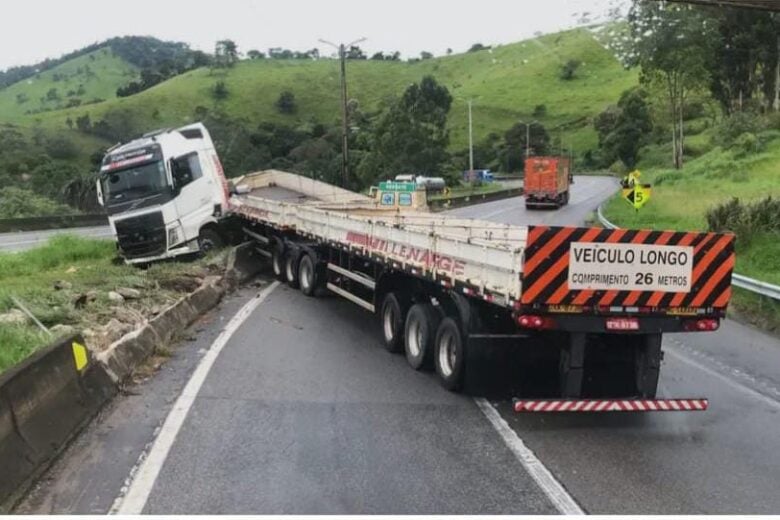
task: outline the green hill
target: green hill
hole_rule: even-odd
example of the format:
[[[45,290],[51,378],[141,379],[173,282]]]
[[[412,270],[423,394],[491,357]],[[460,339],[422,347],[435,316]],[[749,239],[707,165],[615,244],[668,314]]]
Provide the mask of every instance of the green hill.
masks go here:
[[[30,121],[29,115],[50,111],[56,111],[74,105],[83,105],[115,98],[117,88],[124,85],[138,77],[138,68],[114,54],[110,48],[105,47],[66,62],[49,70],[37,74],[0,90],[0,121],[23,123]]]
[[[566,146],[572,145],[579,152],[596,146],[596,136],[589,119],[618,98],[622,91],[636,84],[636,71],[626,71],[609,51],[603,48],[586,29],[559,33],[483,51],[436,58],[412,63],[357,60],[348,62],[349,96],[357,100],[364,113],[378,110],[385,99],[400,94],[406,86],[429,74],[447,86],[455,99],[449,118],[453,149],[466,146],[466,99],[474,98],[474,139],[481,140],[490,132],[502,133],[519,120],[540,119],[555,140],[562,136]],[[28,116],[21,115],[14,99],[17,93],[27,93],[26,85],[15,85],[1,93],[0,119],[26,125],[34,118],[48,129],[68,130],[64,122],[88,114],[94,122],[112,110],[127,109],[140,130],[177,125],[194,120],[197,106],[212,109],[217,105],[229,115],[255,122],[269,121],[294,125],[313,120],[324,123],[335,122],[339,116],[338,64],[333,60],[256,60],[241,62],[227,71],[201,68],[180,75],[139,94],[91,105]],[[279,114],[274,105],[282,89],[294,92],[298,109],[294,115]],[[581,62],[573,80],[560,79],[560,69],[569,59]],[[225,81],[229,94],[226,100],[217,102],[210,93],[217,81]],[[535,118],[531,115],[537,105],[546,105],[546,115]],[[46,89],[38,89],[28,96],[36,101]],[[124,73],[116,63],[117,77]]]

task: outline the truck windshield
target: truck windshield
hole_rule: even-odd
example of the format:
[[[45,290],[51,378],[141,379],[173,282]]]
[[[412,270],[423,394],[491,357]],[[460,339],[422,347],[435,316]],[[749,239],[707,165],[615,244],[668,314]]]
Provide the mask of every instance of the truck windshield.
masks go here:
[[[125,169],[109,172],[101,177],[102,187],[107,205],[117,205],[163,193],[168,186],[165,168],[163,161],[158,161],[153,163],[129,167]]]

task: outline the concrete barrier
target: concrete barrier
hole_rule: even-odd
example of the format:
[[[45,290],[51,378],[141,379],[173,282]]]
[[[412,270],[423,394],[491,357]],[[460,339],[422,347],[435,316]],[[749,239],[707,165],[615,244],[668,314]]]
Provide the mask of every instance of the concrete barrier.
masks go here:
[[[522,188],[511,188],[509,189],[486,193],[453,197],[446,199],[436,199],[429,201],[429,206],[432,211],[440,211],[462,207],[514,197],[520,196],[524,193]]]
[[[43,472],[68,443],[95,415],[105,403],[117,393],[119,385],[160,346],[170,342],[197,318],[217,305],[226,293],[258,272],[263,263],[249,243],[229,251],[226,269],[222,276],[207,277],[199,288],[180,299],[136,330],[122,337],[105,351],[93,355],[86,349],[79,350],[84,357],[77,364],[73,344],[85,345],[82,336],[64,338],[35,353],[0,376],[0,513],[8,512],[33,480]]]
[[[97,412],[108,399],[116,393],[116,387],[108,377],[101,364],[95,363],[87,350],[83,349],[82,366],[77,366],[73,343],[84,345],[83,337],[74,336],[62,339],[37,352],[0,376],[0,478],[0,512],[7,511],[17,497],[18,490],[23,489],[60,451],[67,443]]]

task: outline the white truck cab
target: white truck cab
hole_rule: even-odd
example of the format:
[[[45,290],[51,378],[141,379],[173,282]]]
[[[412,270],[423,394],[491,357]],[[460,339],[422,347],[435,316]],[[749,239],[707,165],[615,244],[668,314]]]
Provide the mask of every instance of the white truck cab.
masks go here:
[[[207,250],[220,245],[224,239],[219,224],[228,210],[229,198],[228,184],[210,135],[203,124],[197,123],[173,130],[168,129],[152,132],[128,143],[115,146],[109,150],[103,160],[97,185],[98,200],[108,213],[110,226],[117,241],[120,253],[127,263],[144,263]]]

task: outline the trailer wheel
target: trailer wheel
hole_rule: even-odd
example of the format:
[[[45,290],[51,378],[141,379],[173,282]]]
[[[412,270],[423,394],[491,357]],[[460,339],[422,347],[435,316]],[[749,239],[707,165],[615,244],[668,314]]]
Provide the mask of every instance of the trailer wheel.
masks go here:
[[[275,276],[278,280],[285,280],[284,265],[284,249],[282,244],[277,242],[272,250],[272,269]]]
[[[431,303],[413,305],[409,311],[405,323],[405,352],[408,363],[415,371],[430,365],[433,355],[435,335],[441,319],[440,315]]]
[[[395,353],[400,352],[404,347],[403,341],[405,312],[406,308],[401,302],[395,293],[391,292],[384,297],[380,312],[381,326],[384,345],[387,351]]]
[[[288,251],[285,256],[285,260],[284,264],[285,268],[285,280],[290,288],[296,289],[299,287],[298,270],[296,265],[297,255],[292,251]]]
[[[465,374],[465,347],[461,331],[457,321],[450,316],[442,320],[438,328],[435,340],[434,363],[440,382],[445,389],[456,392],[462,388]]]
[[[301,290],[304,295],[314,297],[318,285],[317,274],[314,260],[310,254],[304,254],[301,259],[298,268],[298,279]]]

